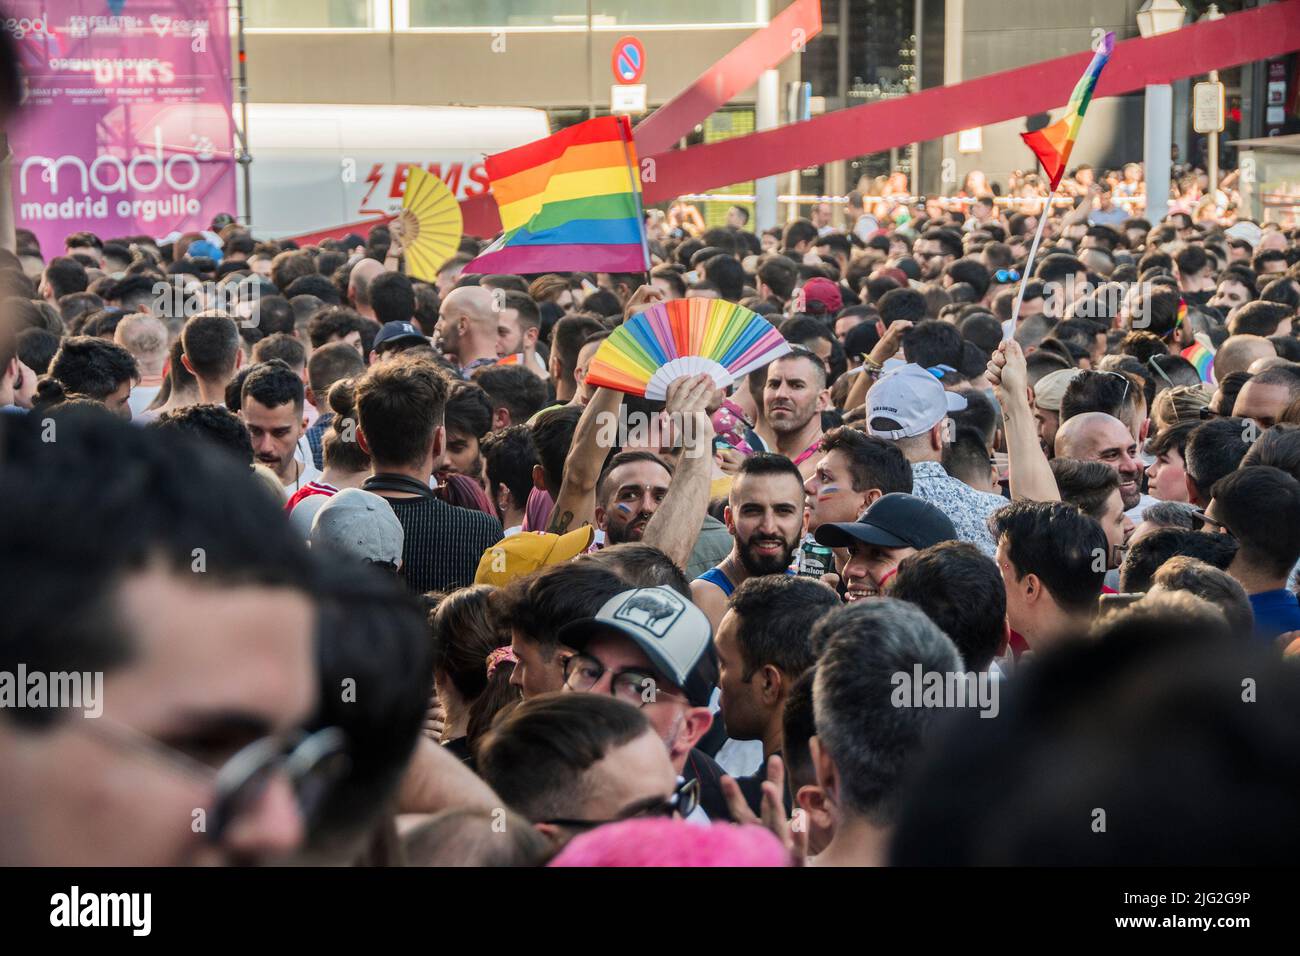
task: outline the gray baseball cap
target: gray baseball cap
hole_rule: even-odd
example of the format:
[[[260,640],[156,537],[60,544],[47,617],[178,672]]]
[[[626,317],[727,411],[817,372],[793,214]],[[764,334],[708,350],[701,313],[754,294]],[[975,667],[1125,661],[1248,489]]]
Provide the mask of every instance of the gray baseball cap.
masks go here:
[[[313,548],[327,548],[371,563],[399,565],[402,557],[405,531],[385,498],[363,490],[354,488],[342,490],[328,500],[319,510],[313,519],[309,540]]]
[[[571,622],[558,632],[560,642],[578,651],[584,651],[589,641],[600,633],[612,633],[628,638],[644,652],[654,667],[666,678],[684,691],[693,705],[705,706],[716,679],[716,666],[712,654],[711,626],[706,615],[690,601],[669,587],[660,586],[624,591],[607,601],[594,617]]]

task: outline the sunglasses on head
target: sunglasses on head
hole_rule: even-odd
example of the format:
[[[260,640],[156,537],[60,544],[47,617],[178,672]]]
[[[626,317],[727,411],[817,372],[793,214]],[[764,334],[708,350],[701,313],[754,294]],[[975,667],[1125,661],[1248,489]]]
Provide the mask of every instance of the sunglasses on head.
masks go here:
[[[1021,280],[1021,275],[1019,271],[1014,269],[1000,269],[995,272],[995,278],[998,283],[1002,283],[1015,282]]]
[[[1157,356],[1152,354],[1146,361],[1147,366],[1151,368],[1170,388],[1176,387],[1165,371],[1156,360]]]
[[[1114,376],[1119,378],[1124,382],[1125,386],[1121,399],[1120,404],[1121,408],[1126,402],[1129,389],[1132,385],[1132,381],[1128,376],[1118,372],[1107,370],[1097,370],[1100,374]]]
[[[1221,534],[1232,534],[1223,524],[1208,516],[1204,508],[1198,508],[1192,511],[1193,525],[1193,530]]]
[[[630,819],[657,818],[688,818],[699,805],[700,783],[699,778],[686,779],[679,775],[674,791],[666,797],[638,801],[620,810],[613,818],[604,820],[586,820],[566,818],[549,819],[541,822],[554,826],[585,830]]]

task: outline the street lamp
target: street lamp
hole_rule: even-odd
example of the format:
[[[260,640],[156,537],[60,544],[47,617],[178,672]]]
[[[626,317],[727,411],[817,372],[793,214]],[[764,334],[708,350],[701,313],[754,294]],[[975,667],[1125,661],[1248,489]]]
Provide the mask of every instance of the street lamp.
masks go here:
[[[1166,216],[1169,202],[1172,135],[1173,93],[1171,84],[1151,84],[1145,88],[1144,142],[1144,160],[1146,184],[1146,218],[1155,226]],[[1139,31],[1143,39],[1176,31],[1183,25],[1187,12],[1177,0],[1146,0],[1136,15]]]
[[[1141,37],[1146,38],[1175,31],[1183,26],[1187,12],[1177,0],[1146,0],[1136,15]]]

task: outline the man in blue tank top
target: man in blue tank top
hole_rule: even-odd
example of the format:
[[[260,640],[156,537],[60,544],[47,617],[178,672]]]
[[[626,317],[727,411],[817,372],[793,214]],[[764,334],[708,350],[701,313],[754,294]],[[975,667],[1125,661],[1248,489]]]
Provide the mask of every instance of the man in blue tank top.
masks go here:
[[[691,585],[692,600],[706,613],[715,632],[726,610],[728,598],[741,583],[751,577],[787,573],[802,534],[804,506],[803,478],[797,467],[787,457],[765,452],[751,455],[742,465],[733,482],[725,515],[726,524],[734,539],[732,550],[724,560],[698,577]]]

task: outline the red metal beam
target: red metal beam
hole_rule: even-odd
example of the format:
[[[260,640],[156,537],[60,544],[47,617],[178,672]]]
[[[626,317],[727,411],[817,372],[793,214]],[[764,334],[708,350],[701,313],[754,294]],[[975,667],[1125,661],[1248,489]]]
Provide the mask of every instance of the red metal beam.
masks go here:
[[[776,66],[822,31],[820,0],[798,0],[781,12],[764,27],[756,31],[702,74],[694,83],[655,111],[635,127],[634,135],[639,155],[650,155],[672,148],[680,138],[742,91],[755,83],[764,71]]]
[[[654,154],[653,176],[643,183],[644,201],[652,204],[682,195],[932,139],[967,128],[988,125],[1063,107],[1093,53],[1088,51],[894,99],[832,112],[814,119],[715,143]],[[1188,26],[1172,34],[1120,42],[1099,82],[1095,97],[1113,96],[1157,84],[1300,50],[1300,0],[1289,0]]]

